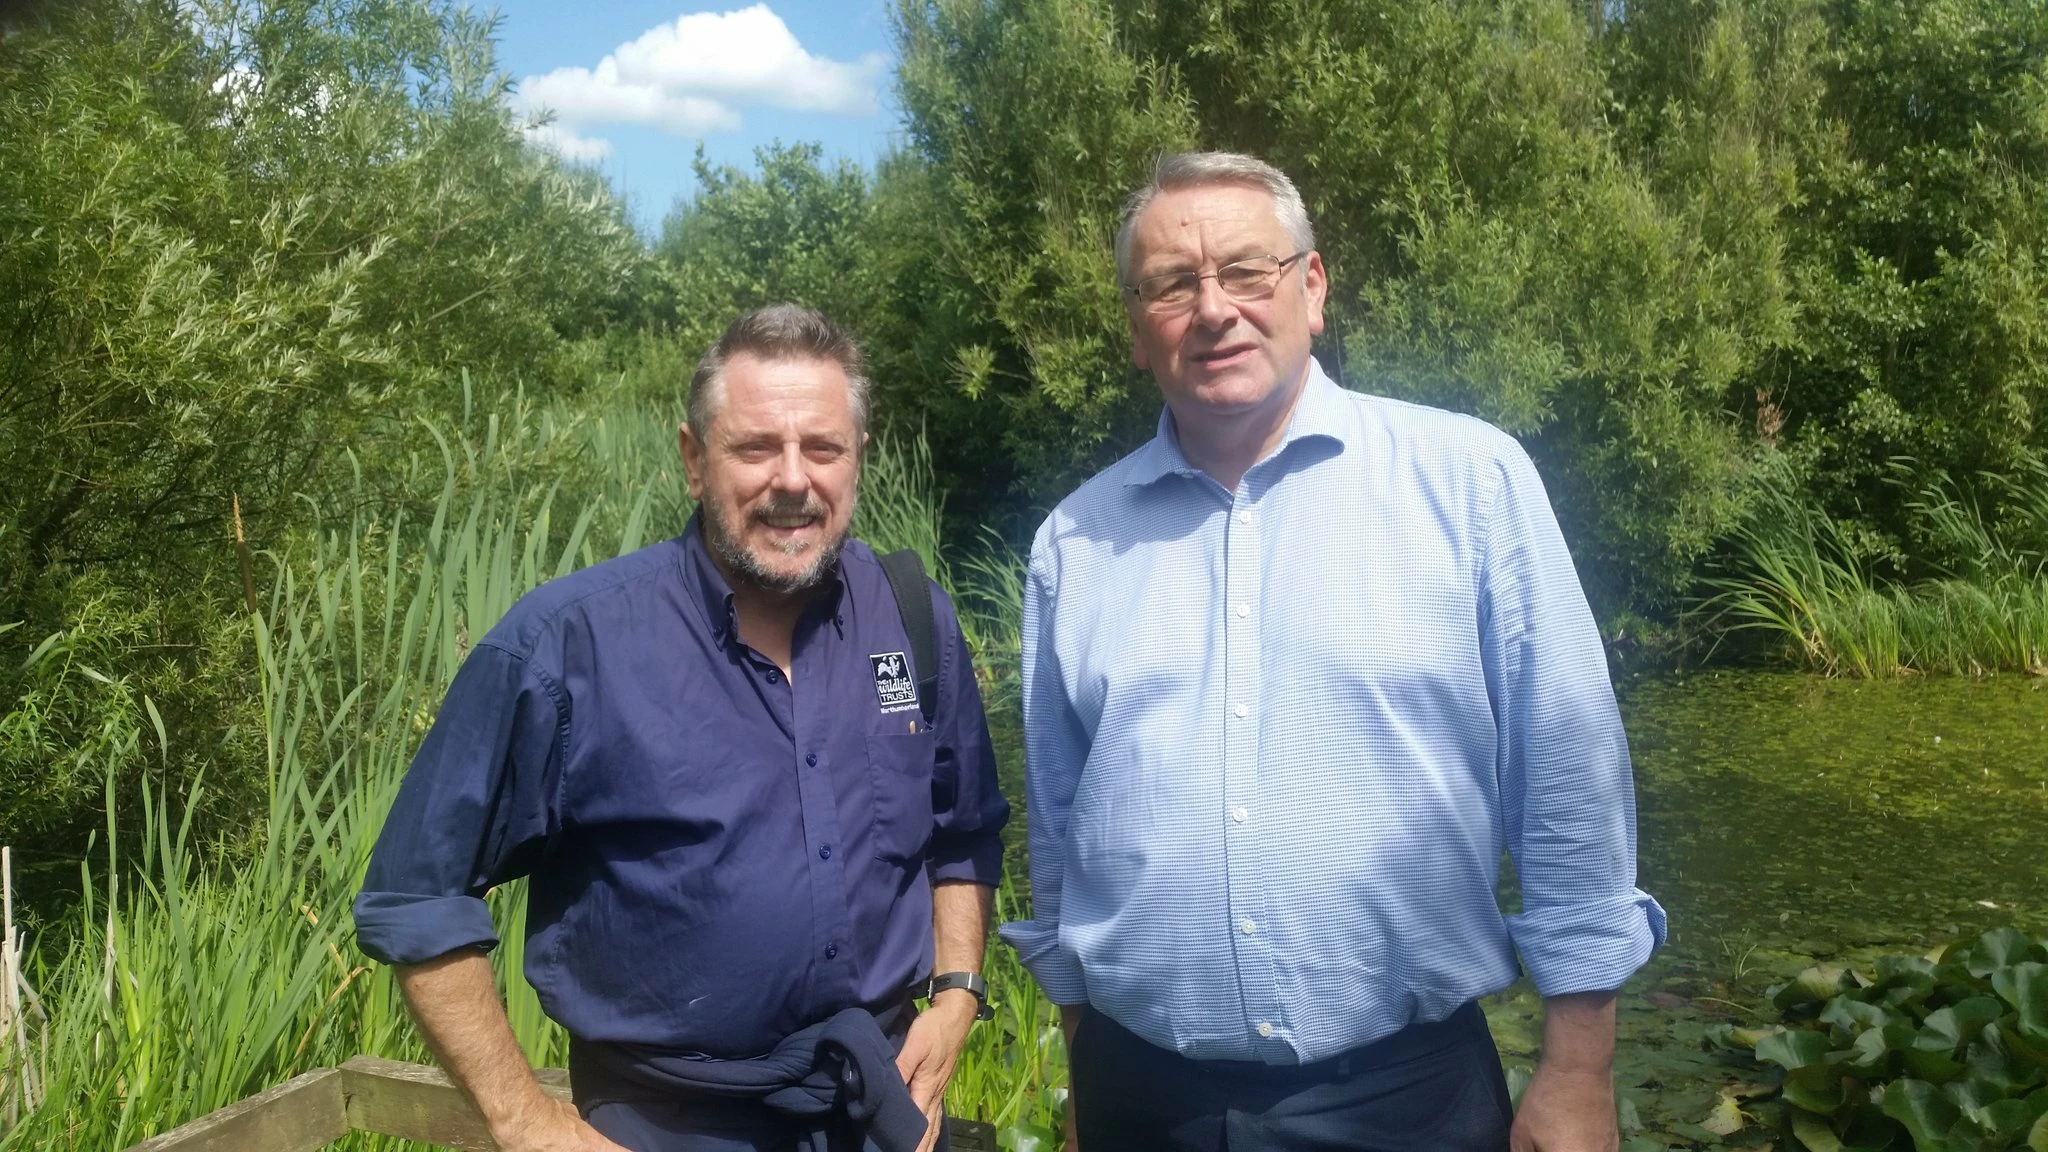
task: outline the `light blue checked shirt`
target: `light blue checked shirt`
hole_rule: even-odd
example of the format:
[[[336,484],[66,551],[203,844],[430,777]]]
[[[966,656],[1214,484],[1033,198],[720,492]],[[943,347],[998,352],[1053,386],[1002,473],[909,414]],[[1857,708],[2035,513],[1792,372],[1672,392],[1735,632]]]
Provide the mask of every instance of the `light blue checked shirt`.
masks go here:
[[[1195,1058],[1315,1062],[1452,1010],[1515,979],[1518,953],[1543,995],[1616,988],[1662,943],[1665,913],[1636,883],[1631,767],[1598,635],[1538,476],[1515,440],[1476,419],[1341,390],[1314,363],[1282,444],[1230,493],[1185,461],[1164,413],[1158,436],[1066,498],[1037,533],[1024,604],[1023,674],[1034,917],[1001,930],[1055,1002],[1091,1004],[1150,1042]],[[1494,890],[1504,848],[1517,866],[1523,911],[1504,916]]]

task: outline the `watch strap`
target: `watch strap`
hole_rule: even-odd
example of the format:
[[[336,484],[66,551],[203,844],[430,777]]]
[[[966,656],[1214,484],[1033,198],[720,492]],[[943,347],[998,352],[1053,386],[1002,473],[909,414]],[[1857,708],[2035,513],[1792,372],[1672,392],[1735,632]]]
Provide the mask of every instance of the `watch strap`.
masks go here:
[[[988,1002],[988,986],[986,980],[977,972],[956,971],[935,975],[928,981],[925,990],[925,996],[928,1001],[941,992],[956,989],[965,989],[977,999],[976,1020],[992,1019],[993,1011]]]

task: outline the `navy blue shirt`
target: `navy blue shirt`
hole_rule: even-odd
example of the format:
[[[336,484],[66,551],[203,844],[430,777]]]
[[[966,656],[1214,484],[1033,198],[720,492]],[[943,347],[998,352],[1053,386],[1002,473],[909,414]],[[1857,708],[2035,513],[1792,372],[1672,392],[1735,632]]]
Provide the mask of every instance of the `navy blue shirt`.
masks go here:
[[[1000,830],[1007,818],[970,658],[949,600],[933,586],[940,664],[933,724],[923,722],[901,614],[873,552],[855,540],[795,629],[790,678],[739,639],[729,587],[707,554],[694,518],[683,536],[544,585],[523,598],[466,658],[396,798],[354,907],[360,947],[376,960],[403,965],[497,942],[483,897],[491,886],[530,875],[526,972],[547,1013],[583,1040],[645,1043],[720,1058],[749,1058],[845,1007],[888,1003],[931,970],[931,879],[996,884],[1001,866]]]

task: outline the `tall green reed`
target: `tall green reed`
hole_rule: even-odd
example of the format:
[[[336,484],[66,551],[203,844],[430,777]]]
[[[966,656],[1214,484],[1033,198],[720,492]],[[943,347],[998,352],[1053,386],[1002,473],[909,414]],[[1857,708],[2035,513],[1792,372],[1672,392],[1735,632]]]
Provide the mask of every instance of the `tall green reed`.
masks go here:
[[[1705,582],[1710,593],[1694,609],[1709,629],[1726,634],[1752,633],[1774,642],[1792,659],[1824,674],[1870,677],[1926,672],[1975,675],[2020,670],[2048,676],[2048,465],[2031,472],[2017,477],[1988,477],[1986,483],[2004,488],[2004,521],[1994,525],[1977,504],[1945,477],[1934,477],[1907,506],[1919,530],[1945,559],[1935,576],[1911,582],[1879,580],[1870,561],[1840,524],[1803,503],[1783,477],[1766,478],[1751,514],[1733,536],[1733,554],[1725,570]]]
[[[1057,1009],[1046,997],[1012,950],[992,941],[985,960],[985,974],[990,986],[994,1018],[977,1026],[970,1035],[947,1093],[949,1114],[984,1120],[996,1126],[1003,1148],[1052,1150],[1061,1130],[1068,1089],[1066,1052]],[[1029,915],[1013,877],[1007,877],[995,900],[998,922]]]
[[[0,1148],[121,1148],[307,1070],[361,1054],[424,1059],[390,972],[353,951],[348,907],[405,768],[467,648],[534,584],[679,528],[689,508],[667,430],[645,410],[606,417],[512,400],[503,412],[474,413],[455,438],[434,431],[443,476],[430,508],[362,500],[348,520],[268,556],[275,573],[268,601],[253,625],[269,792],[239,851],[201,851],[192,829],[205,781],[108,798],[107,835],[80,877],[84,894],[55,946],[27,948],[28,976],[47,1012],[30,1062],[0,1057],[0,1099],[21,1099],[33,1074],[41,1099],[0,1135]],[[988,1030],[962,1069],[955,1112],[1043,1124],[1045,1104],[1021,1094],[1001,1070],[1042,1075],[1042,1026],[1021,971],[1001,983],[1014,991],[1000,1044]],[[860,529],[878,548],[926,547],[944,579],[928,460],[915,442],[902,449],[884,443],[870,456]],[[522,978],[524,886],[513,884],[490,897],[503,943],[493,954],[516,1037],[536,1064],[561,1064],[567,1044]],[[123,803],[144,807],[140,842],[122,842],[111,814]],[[107,753],[110,763],[140,753],[140,731]],[[1002,571],[1001,562],[983,556],[976,571]],[[392,1142],[358,1136],[353,1145],[384,1148]]]

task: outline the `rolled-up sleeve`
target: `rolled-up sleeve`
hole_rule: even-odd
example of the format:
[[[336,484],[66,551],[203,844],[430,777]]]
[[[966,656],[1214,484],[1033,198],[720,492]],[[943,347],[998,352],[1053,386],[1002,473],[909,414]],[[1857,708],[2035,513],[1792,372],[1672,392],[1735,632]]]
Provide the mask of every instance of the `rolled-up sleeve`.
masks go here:
[[[484,897],[490,888],[529,872],[555,822],[552,802],[566,714],[557,686],[519,657],[487,642],[468,653],[397,795],[375,847],[354,910],[358,944],[364,953],[386,964],[416,964],[465,947],[492,948],[498,941]]]
[[[927,851],[931,878],[936,882],[963,881],[994,886],[1001,881],[1003,849],[1001,834],[1010,812],[1000,789],[995,758],[971,657],[955,611],[948,598],[933,585],[935,629],[940,639],[938,699],[934,710],[935,754],[933,777],[934,830]]]
[[[1078,956],[1061,946],[1059,929],[1064,885],[1068,818],[1090,746],[1066,694],[1053,639],[1052,612],[1055,597],[1039,556],[1035,554],[1024,595],[1022,653],[1023,711],[1028,760],[1027,799],[1033,919],[1003,924],[1000,932],[1054,1003],[1070,1005],[1089,1002],[1086,980]]]
[[[1541,996],[1616,989],[1664,942],[1666,913],[1636,885],[1636,830],[1631,763],[1598,632],[1541,483],[1527,456],[1516,450],[1503,462],[1487,528],[1481,595],[1484,659],[1499,737],[1497,765],[1506,838],[1521,888],[1522,910],[1507,920],[1515,945]]]

